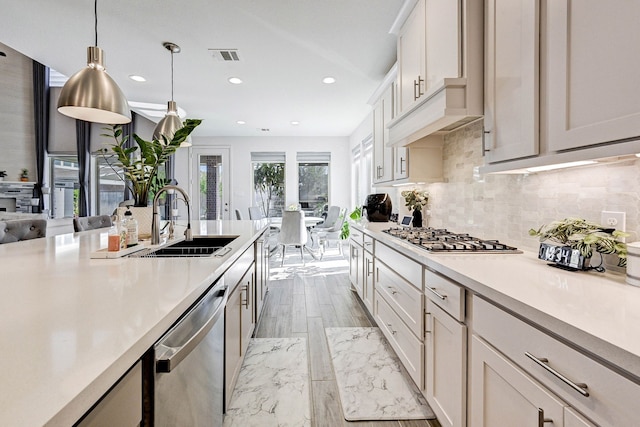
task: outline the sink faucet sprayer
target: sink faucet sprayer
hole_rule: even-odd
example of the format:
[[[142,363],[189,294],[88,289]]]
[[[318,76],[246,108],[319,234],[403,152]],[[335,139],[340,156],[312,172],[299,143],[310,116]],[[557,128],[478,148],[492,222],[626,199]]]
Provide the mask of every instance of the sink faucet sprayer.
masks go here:
[[[190,199],[184,190],[177,186],[171,185],[167,185],[158,190],[155,195],[153,201],[152,231],[152,237],[151,244],[156,245],[160,243],[160,226],[159,228],[160,216],[158,200],[161,194],[170,190],[174,190],[179,192],[183,195],[183,200],[187,208],[187,228],[185,231],[185,240],[189,241],[193,240],[190,219]]]

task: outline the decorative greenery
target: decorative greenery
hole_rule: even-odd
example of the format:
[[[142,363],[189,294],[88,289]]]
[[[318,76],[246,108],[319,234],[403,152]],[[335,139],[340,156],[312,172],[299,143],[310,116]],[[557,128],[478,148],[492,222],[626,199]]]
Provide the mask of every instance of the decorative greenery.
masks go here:
[[[350,234],[350,231],[349,222],[344,220],[340,235],[340,239],[344,240],[348,238]],[[349,218],[354,221],[358,221],[361,219],[362,215],[362,209],[359,205],[349,214]]]
[[[256,192],[260,197],[261,201],[261,208],[265,217],[269,217],[272,199],[276,198],[281,198],[284,194],[285,184],[284,186],[285,171],[285,167],[284,163],[259,163],[254,165],[254,188]]]
[[[617,239],[628,236],[629,234],[578,218],[566,218],[561,221],[555,221],[549,224],[541,226],[538,230],[532,229],[528,230],[530,235],[539,237],[541,243],[547,240],[571,247],[580,251],[581,255],[587,258],[591,257],[594,251],[604,254],[616,254],[618,257],[618,266],[626,267],[627,249],[626,244]]]
[[[425,191],[419,191],[415,189],[414,190],[402,191],[401,194],[404,198],[406,203],[405,206],[408,207],[409,211],[415,210],[417,211],[421,211],[423,207],[427,205],[429,200],[429,193]]]
[[[24,168],[20,170],[22,171],[21,172],[20,177],[23,178],[28,178],[28,169]]]
[[[0,178],[6,177],[7,175],[6,171],[0,171]]]
[[[121,125],[115,125],[110,128],[103,128],[110,132],[101,135],[112,138],[116,141],[112,146],[112,150],[117,156],[116,166],[122,168],[124,177],[119,175],[134,196],[135,206],[147,206],[152,193],[164,184],[164,179],[158,176],[158,170],[180,146],[203,120],[197,119],[186,119],[183,127],[176,131],[173,137],[170,141],[162,134],[163,142],[156,139],[149,141],[144,140],[135,134],[133,136],[137,145],[133,147],[125,147],[129,136],[124,136]],[[104,157],[108,164],[113,167],[108,158]],[[104,149],[103,156],[107,154],[108,150]],[[135,155],[138,150],[140,155]]]

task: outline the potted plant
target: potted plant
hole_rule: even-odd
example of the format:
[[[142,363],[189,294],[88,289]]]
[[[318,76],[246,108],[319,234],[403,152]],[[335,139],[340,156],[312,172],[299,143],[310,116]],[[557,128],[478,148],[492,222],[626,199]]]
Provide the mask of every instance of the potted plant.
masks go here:
[[[566,218],[561,221],[555,221],[549,224],[541,226],[538,230],[532,229],[528,230],[530,235],[539,237],[540,242],[549,241],[557,243],[578,250],[582,256],[588,259],[593,255],[593,251],[603,254],[616,254],[618,257],[618,266],[622,267],[626,266],[627,252],[626,244],[618,239],[628,236],[629,234],[578,218]]]
[[[429,198],[429,193],[425,191],[420,191],[413,189],[414,190],[402,191],[401,194],[405,201],[405,205],[409,210],[410,212],[413,211],[413,216],[412,225],[415,227],[422,227],[422,208],[428,204]]]
[[[28,173],[28,169],[24,168],[22,170],[21,168],[21,173],[19,179],[20,177],[20,181],[25,182],[26,182],[29,180]]]
[[[340,239],[344,240],[348,238],[350,235],[350,228],[349,223],[348,221],[344,221],[342,227],[340,235]],[[362,209],[359,205],[349,214],[349,218],[353,221],[358,221],[361,219],[362,215]]]
[[[133,147],[125,147],[128,137],[123,136],[122,127],[118,125],[104,129],[110,132],[102,135],[114,139],[115,143],[110,147],[117,156],[117,161],[114,165],[121,168],[124,176],[120,176],[131,192],[134,198],[135,206],[148,206],[151,196],[152,198],[154,188],[161,185],[158,175],[158,170],[180,146],[203,120],[197,119],[186,119],[183,127],[176,131],[171,141],[163,136],[163,141],[156,140],[146,141],[134,133],[133,137],[137,145]],[[107,152],[106,148],[103,153],[106,157]],[[114,166],[106,159],[110,166]]]
[[[6,171],[0,171],[0,181],[2,181],[5,179],[3,178],[7,176],[7,175]]]

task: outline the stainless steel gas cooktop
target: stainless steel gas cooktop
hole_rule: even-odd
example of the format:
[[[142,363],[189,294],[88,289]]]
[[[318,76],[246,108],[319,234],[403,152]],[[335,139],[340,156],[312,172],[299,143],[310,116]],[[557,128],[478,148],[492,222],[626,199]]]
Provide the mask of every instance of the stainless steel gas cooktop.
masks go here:
[[[431,252],[444,252],[477,253],[497,252],[504,253],[521,253],[523,252],[514,247],[501,243],[497,240],[485,240],[470,236],[469,234],[462,234],[451,232],[445,229],[424,228],[403,228],[397,227],[384,230],[382,231],[390,235],[404,240]]]

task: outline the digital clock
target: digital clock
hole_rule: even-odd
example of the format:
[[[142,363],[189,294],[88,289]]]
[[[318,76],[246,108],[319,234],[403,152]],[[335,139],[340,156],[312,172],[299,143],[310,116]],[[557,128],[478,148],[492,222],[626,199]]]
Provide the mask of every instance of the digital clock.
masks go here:
[[[560,246],[544,243],[540,243],[538,258],[542,260],[554,263],[559,267],[570,269],[581,270],[586,269],[589,265],[589,260],[580,254],[580,251],[567,246]]]

